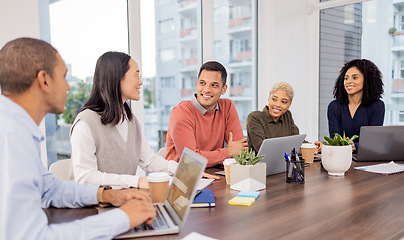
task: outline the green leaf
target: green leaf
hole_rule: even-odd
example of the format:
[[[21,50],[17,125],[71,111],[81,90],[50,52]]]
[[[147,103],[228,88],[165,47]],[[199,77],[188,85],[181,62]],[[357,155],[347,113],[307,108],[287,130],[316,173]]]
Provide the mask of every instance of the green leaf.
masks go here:
[[[263,159],[264,155],[256,156],[255,155],[255,151],[251,149],[249,150],[248,150],[243,151],[242,149],[238,157],[237,155],[229,154],[235,159],[238,164],[243,165],[254,165]]]
[[[345,132],[345,130],[343,133],[343,137],[337,133],[334,133],[334,137],[332,140],[330,137],[324,136],[324,139],[328,142],[323,142],[323,144],[333,146],[345,146],[350,144],[354,139],[359,138],[357,137],[359,136],[355,135],[351,138],[348,141]]]

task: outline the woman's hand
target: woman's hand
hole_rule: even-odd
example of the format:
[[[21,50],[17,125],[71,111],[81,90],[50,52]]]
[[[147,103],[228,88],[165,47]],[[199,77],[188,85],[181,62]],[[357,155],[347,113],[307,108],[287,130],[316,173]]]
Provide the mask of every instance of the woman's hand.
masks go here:
[[[318,141],[317,140],[314,144],[316,145],[316,149],[315,154],[321,153],[322,147],[322,142]]]
[[[356,147],[353,141],[351,142],[350,143],[350,144],[352,148],[352,152],[354,152],[356,149]],[[348,136],[346,139],[347,140],[349,140]]]
[[[206,178],[211,179],[219,180],[220,178],[220,177],[216,175],[212,175],[205,172],[202,174],[202,177]]]

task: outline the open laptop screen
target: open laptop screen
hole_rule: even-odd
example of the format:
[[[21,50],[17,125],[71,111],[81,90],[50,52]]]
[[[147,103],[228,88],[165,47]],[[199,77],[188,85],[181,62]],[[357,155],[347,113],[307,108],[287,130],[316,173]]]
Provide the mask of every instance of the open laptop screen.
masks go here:
[[[192,161],[192,157],[185,152],[183,152],[178,168],[167,195],[167,200],[174,209],[180,218],[184,221],[184,216],[186,213],[187,207],[193,199],[191,199],[195,187],[198,182],[200,177],[201,169],[204,169],[205,167],[202,162],[196,161]]]

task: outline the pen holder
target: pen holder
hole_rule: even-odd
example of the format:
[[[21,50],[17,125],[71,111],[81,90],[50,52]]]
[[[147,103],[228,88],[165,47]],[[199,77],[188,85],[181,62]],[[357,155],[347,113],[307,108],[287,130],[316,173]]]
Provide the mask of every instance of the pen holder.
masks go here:
[[[291,160],[287,161],[286,162],[286,182],[291,183],[298,183],[302,184],[305,182],[304,177],[305,160],[303,159],[296,161]]]

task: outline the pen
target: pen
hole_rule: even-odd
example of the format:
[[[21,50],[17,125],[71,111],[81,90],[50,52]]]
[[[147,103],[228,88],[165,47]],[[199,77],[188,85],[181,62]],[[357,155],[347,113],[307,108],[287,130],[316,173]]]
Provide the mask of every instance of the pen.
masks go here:
[[[292,178],[293,170],[293,162],[290,161],[288,156],[286,152],[284,153],[285,157],[285,160],[290,163],[289,164],[288,174],[287,176],[289,179]]]

